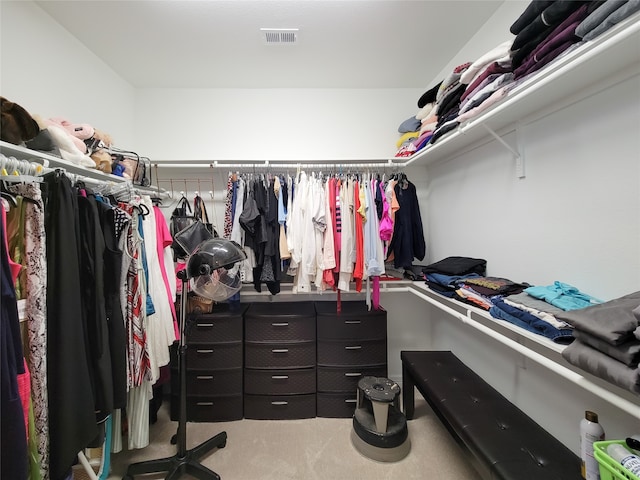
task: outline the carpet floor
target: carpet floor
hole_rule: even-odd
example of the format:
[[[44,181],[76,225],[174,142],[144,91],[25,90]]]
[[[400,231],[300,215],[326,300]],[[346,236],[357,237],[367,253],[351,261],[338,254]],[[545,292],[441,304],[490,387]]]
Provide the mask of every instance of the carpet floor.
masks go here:
[[[270,421],[245,419],[238,421],[218,423],[187,423],[187,444],[190,449],[221,431],[226,431],[229,437],[225,448],[212,451],[201,459],[201,463],[216,472],[225,480],[408,480],[415,479],[460,480],[473,480],[479,477],[465,458],[461,450],[423,399],[416,394],[415,418],[407,423],[412,450],[403,460],[391,463],[376,462],[360,454],[351,443],[352,419],[317,418],[300,420]],[[167,402],[163,403],[156,424],[150,426],[150,445],[143,449],[112,454],[110,479],[121,479],[130,463],[172,456],[176,451],[175,445],[169,444],[178,424],[169,419]],[[166,473],[136,475],[135,479],[152,480],[165,478]],[[192,478],[185,475],[181,478]]]

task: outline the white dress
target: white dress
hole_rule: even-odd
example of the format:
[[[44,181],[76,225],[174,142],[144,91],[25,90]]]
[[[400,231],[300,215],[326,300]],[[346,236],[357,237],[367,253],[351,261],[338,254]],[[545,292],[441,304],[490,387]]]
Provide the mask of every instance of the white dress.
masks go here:
[[[169,347],[175,340],[175,331],[173,323],[173,316],[158,257],[157,248],[157,237],[153,205],[149,196],[144,196],[141,201],[149,210],[150,214],[144,217],[143,225],[144,241],[147,261],[148,277],[147,291],[151,297],[154,306],[155,312],[147,317],[147,340],[151,347],[150,353],[152,384],[158,380],[160,367],[169,364],[170,360]]]

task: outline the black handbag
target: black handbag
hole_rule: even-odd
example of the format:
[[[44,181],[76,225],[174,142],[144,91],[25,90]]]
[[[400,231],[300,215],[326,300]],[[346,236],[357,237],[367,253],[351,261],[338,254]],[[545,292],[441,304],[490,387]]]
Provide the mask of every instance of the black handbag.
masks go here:
[[[196,222],[196,217],[192,214],[192,210],[189,202],[184,195],[178,202],[177,206],[173,211],[170,220],[169,227],[171,235],[174,240],[172,246],[174,253],[174,258],[185,258],[188,254],[176,241],[177,234]]]
[[[194,217],[198,220],[202,222],[207,228],[212,235],[217,238],[219,236],[214,226],[210,223],[204,200],[197,194],[194,199]]]
[[[177,233],[174,237],[174,244],[176,243],[187,256],[191,254],[199,244],[214,237],[203,222],[197,220],[193,223]]]

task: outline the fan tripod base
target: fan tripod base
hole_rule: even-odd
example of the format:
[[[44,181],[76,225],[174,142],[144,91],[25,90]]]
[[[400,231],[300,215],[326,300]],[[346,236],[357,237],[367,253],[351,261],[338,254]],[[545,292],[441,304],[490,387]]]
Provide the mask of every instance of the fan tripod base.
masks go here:
[[[139,462],[129,466],[125,475],[122,480],[133,480],[135,475],[139,475],[158,472],[167,472],[166,480],[175,480],[185,473],[200,480],[220,480],[221,477],[216,473],[200,464],[198,461],[204,454],[215,448],[223,448],[226,446],[227,436],[226,432],[221,432],[198,446],[186,451],[184,456],[175,455],[167,458]]]

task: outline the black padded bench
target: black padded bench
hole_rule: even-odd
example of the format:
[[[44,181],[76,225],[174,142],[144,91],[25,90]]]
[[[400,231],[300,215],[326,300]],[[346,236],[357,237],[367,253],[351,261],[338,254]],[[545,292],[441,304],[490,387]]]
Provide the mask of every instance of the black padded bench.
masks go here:
[[[407,420],[412,419],[414,414],[414,387],[416,387],[464,451],[483,479],[526,480],[581,480],[580,458],[493,388],[449,351],[401,351],[403,370],[403,403]]]

